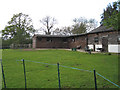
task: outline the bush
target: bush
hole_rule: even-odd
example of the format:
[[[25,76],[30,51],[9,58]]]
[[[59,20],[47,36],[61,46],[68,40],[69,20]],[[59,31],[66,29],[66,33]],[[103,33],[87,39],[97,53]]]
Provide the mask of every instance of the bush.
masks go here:
[[[90,51],[93,51],[93,49],[90,49]]]
[[[111,53],[108,53],[108,55],[111,55]]]

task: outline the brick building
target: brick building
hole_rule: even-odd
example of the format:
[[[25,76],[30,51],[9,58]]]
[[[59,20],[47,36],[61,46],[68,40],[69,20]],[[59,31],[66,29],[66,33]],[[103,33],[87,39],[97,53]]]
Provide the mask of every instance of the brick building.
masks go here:
[[[111,29],[113,28],[107,28],[103,26],[101,26],[93,30],[87,34],[88,38],[88,44],[89,48],[94,49],[94,51],[99,51],[100,47],[101,49],[102,47],[103,51],[108,52],[113,52],[118,53],[119,52],[120,54],[120,49],[119,51],[120,45],[120,36],[118,31],[116,30]]]
[[[88,33],[86,33],[78,35],[63,36],[59,35],[39,35],[37,34],[33,36],[33,48],[70,48],[68,49],[72,48],[76,48],[85,49],[88,45],[89,49],[93,49],[95,51],[99,51],[101,50],[105,52],[111,52],[120,53],[120,49],[119,51],[120,45],[120,35],[117,33],[120,33],[116,30],[114,30],[111,28],[107,29],[106,27],[102,26],[101,26],[97,28]]]
[[[63,36],[59,35],[61,36],[55,35],[34,35],[33,38],[33,48],[74,48],[81,47],[81,49],[84,49],[86,45],[86,34],[82,34],[80,35],[67,36]]]

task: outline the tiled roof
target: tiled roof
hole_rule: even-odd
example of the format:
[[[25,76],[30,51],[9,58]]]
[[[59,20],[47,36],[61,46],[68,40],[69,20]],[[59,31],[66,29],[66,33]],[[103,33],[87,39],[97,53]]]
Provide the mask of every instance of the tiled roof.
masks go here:
[[[35,36],[42,37],[69,37],[69,35],[65,36],[67,35],[45,35],[35,34]]]
[[[99,27],[89,32],[90,33],[96,33],[109,31],[113,31],[113,30],[112,26],[111,28],[107,28],[106,26],[99,26]]]
[[[98,28],[94,29],[91,31],[87,33],[83,33],[78,35],[44,35],[36,34],[33,36],[42,37],[70,37],[79,36],[86,35],[92,33],[98,33],[103,32],[114,31],[114,29],[112,28],[108,28],[104,26],[99,26]]]
[[[33,36],[42,37],[68,37],[81,36],[88,34],[86,33],[81,33],[83,34],[75,35],[44,35],[36,34]]]

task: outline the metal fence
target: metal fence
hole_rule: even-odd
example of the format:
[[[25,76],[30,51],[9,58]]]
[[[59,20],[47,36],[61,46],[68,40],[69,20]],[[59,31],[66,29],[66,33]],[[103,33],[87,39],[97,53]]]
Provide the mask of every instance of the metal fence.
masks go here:
[[[120,86],[118,85],[106,78],[105,77],[94,70],[93,71],[82,69],[77,68],[73,67],[64,66],[59,64],[60,63],[54,64],[52,64],[40,62],[27,60],[21,59],[23,60],[17,60],[15,61],[19,61],[23,62],[23,66],[24,70],[23,69],[25,83],[25,88],[27,88],[27,83],[26,76],[27,78],[26,73],[26,67],[25,69],[26,66],[25,61],[28,62],[38,63],[42,64],[51,65],[57,66],[56,69],[57,67],[58,77],[58,86],[59,90],[61,90],[61,79],[60,76],[61,78],[60,70],[61,72],[60,67],[72,69],[83,71],[93,73],[94,78],[94,82],[95,90],[97,90],[97,80],[96,75],[100,76],[101,77],[110,83],[114,85],[118,88],[120,88]],[[5,76],[2,62],[2,58],[1,61],[2,73],[4,85],[4,88],[7,88],[7,85],[5,81]]]

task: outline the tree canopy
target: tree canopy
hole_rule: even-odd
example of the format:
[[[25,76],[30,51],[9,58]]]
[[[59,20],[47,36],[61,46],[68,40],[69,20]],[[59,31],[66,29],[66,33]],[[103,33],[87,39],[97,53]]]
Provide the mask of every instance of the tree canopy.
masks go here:
[[[75,34],[79,34],[88,32],[94,29],[94,27],[95,29],[97,25],[97,21],[96,20],[91,18],[92,19],[87,19],[83,17],[79,17],[81,18],[77,18],[73,19],[74,25],[73,26],[72,33]]]
[[[10,39],[12,43],[19,44],[21,44],[29,42],[30,39],[32,34],[35,32],[35,28],[34,30],[32,23],[32,20],[29,16],[25,14],[20,13],[18,14],[14,14],[10,21],[9,21],[7,26],[6,26],[4,30],[2,30],[2,39],[6,40]]]
[[[116,30],[120,29],[120,1],[119,0],[117,1],[112,3],[112,6],[110,3],[106,8],[106,10],[105,8],[102,15],[101,16],[102,21],[101,19],[101,25],[107,26],[108,27],[112,27]]]
[[[19,14],[14,14],[10,21],[9,21],[7,26],[2,31],[2,35],[3,45],[17,44],[25,44],[32,43],[32,39],[31,37],[36,31],[33,26],[32,21],[32,20],[28,15],[21,13],[17,13]],[[97,26],[97,21],[94,19],[89,19],[89,20],[83,17],[73,19],[74,24],[70,26],[66,27],[58,28],[54,29],[55,24],[57,24],[57,20],[55,18],[48,16],[47,16],[43,18],[39,21],[41,22],[43,26],[41,28],[43,32],[44,30],[45,34],[50,35],[52,34],[57,35],[67,35],[78,34],[85,33],[93,29]]]
[[[71,26],[66,27],[58,28],[55,29],[54,34],[59,35],[66,35],[79,34],[88,32],[96,28],[97,24],[97,21],[96,20],[91,18],[92,19],[87,19],[83,17],[79,17],[81,18],[74,18],[73,20],[74,24]]]

